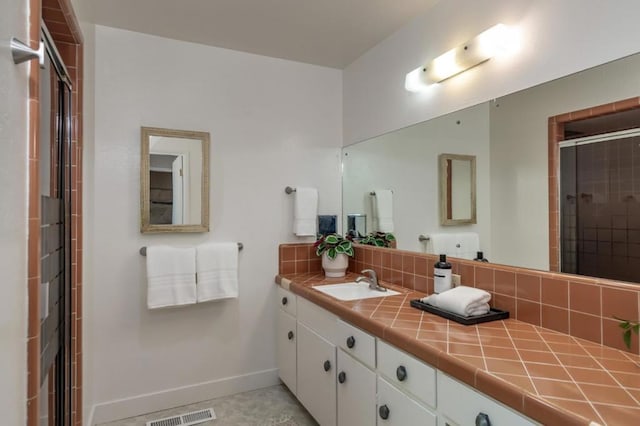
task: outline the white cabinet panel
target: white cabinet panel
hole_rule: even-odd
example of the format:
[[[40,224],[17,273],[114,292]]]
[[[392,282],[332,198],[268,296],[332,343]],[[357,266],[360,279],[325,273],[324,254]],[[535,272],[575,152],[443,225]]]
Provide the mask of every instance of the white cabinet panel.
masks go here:
[[[328,311],[300,297],[297,302],[297,320],[302,323],[310,329],[314,331],[334,345],[336,345],[336,339],[337,317]]]
[[[298,322],[297,351],[298,357],[297,380],[297,397],[300,401],[321,426],[336,426],[336,347],[303,324]]]
[[[338,426],[370,426],[375,425],[376,417],[375,409],[376,393],[376,374],[364,365],[340,349],[338,352],[338,389],[337,393],[338,399]]]
[[[385,376],[386,379],[395,386],[411,394],[422,402],[431,407],[436,407],[436,370],[423,362],[400,350],[378,339],[377,346],[377,358],[378,372]]]
[[[362,362],[370,368],[375,369],[376,365],[375,360],[375,338],[364,331],[349,324],[341,320],[338,320],[337,331],[337,343],[345,352],[350,354]]]
[[[461,425],[471,425],[475,424],[477,416],[481,413],[487,415],[492,426],[527,426],[536,424],[529,419],[467,386],[438,371],[437,376],[438,400],[438,408],[440,413],[445,417],[447,422],[452,426],[455,424]]]
[[[295,318],[284,311],[279,309],[277,315],[277,360],[279,371],[279,376],[292,393],[296,394],[296,358],[297,324]]]
[[[377,426],[408,426],[412,425],[429,426],[436,426],[438,416],[390,384],[385,380],[379,377],[378,382],[377,413]]]
[[[281,309],[282,309],[291,315],[295,317],[297,316],[297,296],[291,292],[286,290],[279,286],[277,288],[277,302]]]

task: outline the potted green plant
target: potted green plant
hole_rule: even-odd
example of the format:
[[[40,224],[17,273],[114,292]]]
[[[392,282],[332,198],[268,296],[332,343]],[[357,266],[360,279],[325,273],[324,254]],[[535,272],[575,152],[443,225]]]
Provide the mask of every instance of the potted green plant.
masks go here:
[[[392,233],[378,232],[372,232],[358,242],[362,244],[374,246],[379,247],[392,247],[396,239]]]
[[[314,245],[316,249],[316,255],[322,256],[322,266],[325,272],[325,276],[332,278],[345,276],[346,270],[348,266],[348,257],[354,257],[354,252],[352,242],[348,239],[344,238],[339,234],[335,233],[325,235],[318,238]]]
[[[640,322],[628,320],[620,318],[614,317],[615,319],[619,321],[619,327],[623,330],[622,334],[623,340],[627,348],[631,349],[631,344],[632,332],[638,335],[640,331]]]

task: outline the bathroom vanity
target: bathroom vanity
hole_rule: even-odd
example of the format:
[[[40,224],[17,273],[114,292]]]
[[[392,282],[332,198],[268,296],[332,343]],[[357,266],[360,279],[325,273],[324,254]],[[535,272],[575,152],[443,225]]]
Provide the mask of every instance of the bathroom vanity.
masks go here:
[[[278,292],[278,364],[281,379],[321,425],[454,425],[478,424],[483,425],[533,425],[538,423],[462,383],[453,376],[402,350],[375,332],[379,327],[373,321],[369,328],[373,333],[353,325],[349,320],[350,315],[336,314],[291,291],[307,288],[311,292],[318,292],[308,287],[298,286],[295,281],[280,277]],[[380,310],[380,316],[395,319],[400,313],[397,308],[404,304],[413,293],[405,291],[398,295],[385,298],[389,307],[396,307],[395,311],[386,308]],[[383,298],[367,300],[360,308],[377,307]],[[423,313],[412,309],[405,316],[421,317]],[[357,301],[348,303],[352,307],[359,305]]]
[[[313,286],[338,282],[325,279],[321,273],[310,273],[278,275],[278,363],[282,380],[321,425],[492,425],[558,425],[637,424],[639,410],[637,386],[640,382],[640,367],[628,356],[617,350],[513,319],[470,326],[464,326],[410,307],[409,300],[425,296],[421,292],[390,286],[401,293],[395,296],[349,301],[341,301],[316,291]],[[352,281],[358,275],[350,274],[340,281]],[[582,390],[572,395],[578,383]]]

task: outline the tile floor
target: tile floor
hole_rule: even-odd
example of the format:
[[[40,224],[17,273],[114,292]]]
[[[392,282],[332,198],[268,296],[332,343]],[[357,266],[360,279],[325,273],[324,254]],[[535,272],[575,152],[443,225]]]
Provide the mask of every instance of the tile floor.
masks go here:
[[[217,419],[200,424],[204,426],[317,426],[317,424],[284,385],[279,385],[215,399],[135,417],[102,424],[99,426],[145,426],[146,422],[176,415],[190,411],[213,408]]]

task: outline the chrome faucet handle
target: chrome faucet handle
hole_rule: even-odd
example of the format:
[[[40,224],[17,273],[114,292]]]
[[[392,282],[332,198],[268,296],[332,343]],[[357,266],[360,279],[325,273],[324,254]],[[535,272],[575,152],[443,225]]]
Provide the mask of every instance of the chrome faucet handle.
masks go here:
[[[373,279],[376,285],[377,285],[377,275],[375,271],[371,269],[366,269],[361,271],[361,274],[368,275],[366,274],[370,275],[371,279]]]

